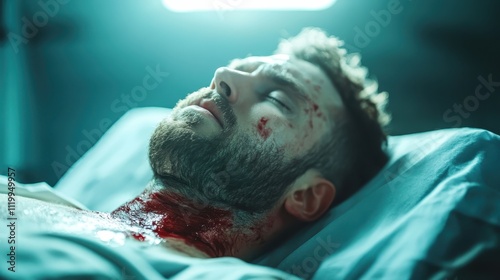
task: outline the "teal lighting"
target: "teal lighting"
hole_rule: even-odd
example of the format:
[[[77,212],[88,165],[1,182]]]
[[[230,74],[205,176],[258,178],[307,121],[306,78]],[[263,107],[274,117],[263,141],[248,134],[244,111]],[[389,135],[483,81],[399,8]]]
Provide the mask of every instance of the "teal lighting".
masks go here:
[[[222,10],[323,10],[333,5],[336,0],[310,0],[306,1],[300,0],[289,0],[285,1],[281,0],[187,0],[163,0],[163,3],[166,8],[175,12],[213,11]]]

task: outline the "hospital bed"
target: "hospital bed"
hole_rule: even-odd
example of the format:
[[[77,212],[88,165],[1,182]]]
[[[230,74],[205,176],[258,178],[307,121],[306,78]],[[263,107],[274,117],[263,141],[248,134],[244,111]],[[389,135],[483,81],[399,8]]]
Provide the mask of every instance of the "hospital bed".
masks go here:
[[[202,260],[170,255],[155,249],[127,248],[105,248],[86,238],[29,233],[30,239],[24,246],[32,246],[33,251],[48,251],[38,257],[26,252],[27,266],[31,266],[34,272],[43,274],[51,268],[57,274],[97,271],[95,275],[122,276],[141,278],[170,277],[177,279],[280,279],[310,278],[315,279],[499,279],[500,273],[500,137],[485,130],[466,128],[460,128],[389,137],[387,151],[390,158],[384,169],[349,199],[327,212],[322,218],[298,231],[249,264],[233,258],[221,258]],[[129,111],[55,184],[55,190],[69,201],[76,200],[90,210],[110,211],[139,194],[153,176],[146,157],[149,137],[159,121],[171,111],[164,108],[142,108]],[[87,249],[82,254],[93,255],[86,259],[71,252],[53,252],[51,243],[74,248],[74,242]],[[63,258],[67,269],[55,264]]]

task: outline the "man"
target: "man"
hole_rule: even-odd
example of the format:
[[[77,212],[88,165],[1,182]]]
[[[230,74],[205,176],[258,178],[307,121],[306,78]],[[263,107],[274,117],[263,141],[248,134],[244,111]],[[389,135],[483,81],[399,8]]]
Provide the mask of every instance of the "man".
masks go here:
[[[141,195],[110,213],[83,211],[29,199],[19,200],[17,213],[22,213],[21,219],[51,230],[93,235],[108,243],[123,243],[132,237],[152,246],[163,246],[185,255],[202,258],[228,256],[249,260],[261,254],[268,246],[287,233],[319,218],[330,208],[346,199],[380,170],[387,160],[383,147],[386,139],[382,127],[389,119],[383,111],[387,95],[377,93],[376,84],[365,79],[366,71],[357,64],[357,57],[347,57],[338,40],[317,29],[306,29],[296,37],[280,43],[275,55],[264,57],[251,57],[232,61],[229,66],[217,69],[210,86],[193,93],[177,104],[171,115],[160,123],[150,139],[149,160],[155,176]]]
[[[195,213],[180,213],[193,228],[178,228],[178,223],[171,224],[167,213],[166,222],[160,221],[160,227],[170,235],[172,231],[195,244],[211,257],[229,255],[249,260],[260,253],[268,243],[305,222],[311,222],[317,219],[335,203],[339,203],[359,188],[383,166],[387,159],[381,148],[385,138],[381,128],[388,118],[382,111],[386,96],[376,94],[376,86],[367,87],[364,69],[359,67],[353,59],[347,59],[339,41],[316,29],[306,29],[295,38],[281,43],[275,55],[267,57],[251,57],[233,61],[229,66],[217,69],[210,86],[193,93],[177,104],[170,118],[161,122],[151,138],[149,157],[155,178],[138,201],[133,201],[113,212],[121,217],[127,217],[129,208],[141,209],[134,218],[144,219],[152,215],[162,215],[181,205]],[[148,205],[165,204],[152,214]],[[196,234],[186,238],[186,231]],[[217,178],[217,174],[224,174],[223,178]]]

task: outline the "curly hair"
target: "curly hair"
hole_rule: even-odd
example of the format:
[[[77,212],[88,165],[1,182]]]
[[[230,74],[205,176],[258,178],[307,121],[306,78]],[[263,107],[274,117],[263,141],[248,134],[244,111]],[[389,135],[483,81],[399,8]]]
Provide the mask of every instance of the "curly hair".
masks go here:
[[[378,92],[378,82],[367,78],[368,70],[360,65],[360,56],[356,54],[348,55],[346,50],[342,48],[343,42],[334,37],[329,37],[320,28],[305,28],[297,36],[281,41],[275,53],[283,54],[312,63],[320,68],[327,75],[338,92],[344,104],[344,108],[331,114],[335,119],[334,125],[312,149],[306,156],[305,160],[313,163],[313,167],[320,171],[324,177],[335,183],[337,194],[333,205],[338,205],[370,180],[384,166],[388,159],[384,150],[387,139],[383,127],[390,122],[390,117],[385,111],[388,96],[386,92]]]

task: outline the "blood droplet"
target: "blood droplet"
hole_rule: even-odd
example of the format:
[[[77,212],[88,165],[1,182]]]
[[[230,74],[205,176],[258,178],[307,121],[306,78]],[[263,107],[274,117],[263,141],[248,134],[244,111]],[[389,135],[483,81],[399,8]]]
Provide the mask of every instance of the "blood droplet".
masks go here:
[[[257,128],[260,136],[265,140],[268,138],[271,132],[271,130],[270,128],[266,128],[266,125],[268,121],[268,119],[264,117],[262,117],[259,121],[257,125]]]

